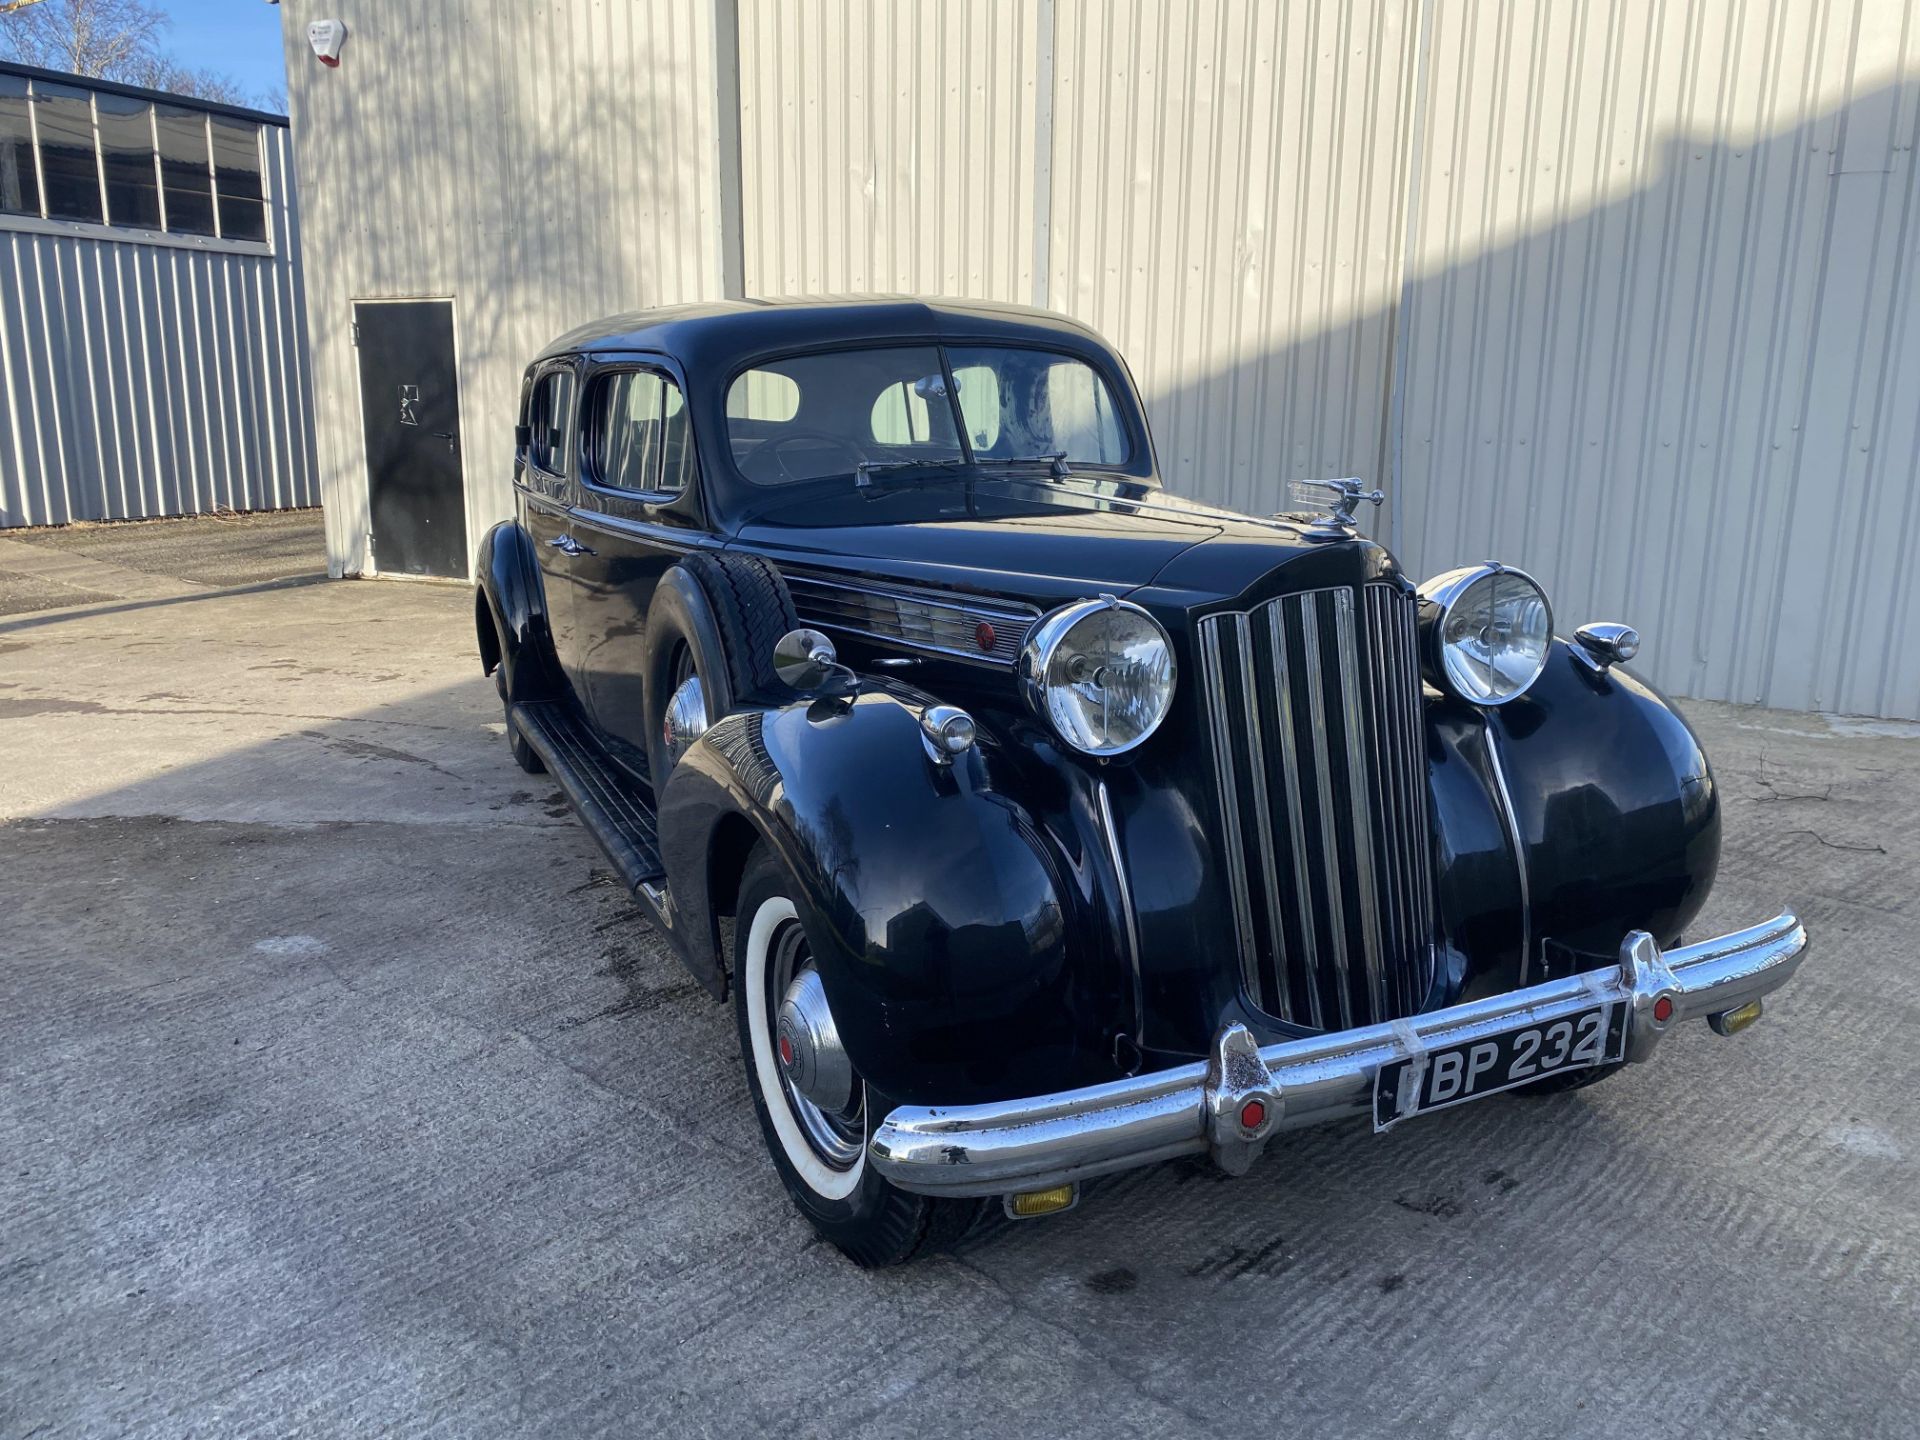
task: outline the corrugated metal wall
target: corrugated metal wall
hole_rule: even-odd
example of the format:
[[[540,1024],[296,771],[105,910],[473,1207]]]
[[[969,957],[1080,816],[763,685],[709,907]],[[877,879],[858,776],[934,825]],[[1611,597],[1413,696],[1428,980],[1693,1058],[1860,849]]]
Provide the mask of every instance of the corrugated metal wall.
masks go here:
[[[284,24],[300,176],[305,187],[309,304],[330,568],[337,574],[371,573],[363,428],[351,323],[355,299],[453,297],[470,543],[511,510],[512,433],[523,365],[555,335],[596,316],[718,293],[721,285],[713,11],[704,3],[634,4],[627,0],[413,0],[334,6],[349,28],[340,69],[317,66],[305,40],[306,14],[289,11]]]
[[[746,294],[798,294],[885,292],[957,295],[1030,303],[1034,264],[1038,15],[1040,8],[1020,0],[961,0],[939,5],[876,4],[868,0],[749,0],[739,8],[740,148]]]
[[[519,367],[550,335],[592,314],[745,286],[746,293],[905,291],[1035,301],[1088,320],[1123,348],[1144,388],[1168,480],[1181,491],[1257,511],[1284,505],[1286,480],[1351,473],[1382,481],[1393,497],[1378,525],[1417,573],[1488,556],[1532,567],[1553,589],[1563,629],[1594,616],[1632,619],[1648,636],[1642,669],[1674,692],[1920,719],[1920,586],[1902,584],[1902,558],[1920,547],[1920,317],[1913,143],[1920,120],[1920,0],[1322,0],[1259,6],[1220,0],[736,0],[520,4],[411,0],[356,17],[341,73],[313,66],[291,12],[289,51],[309,205],[322,438],[336,567],[364,568],[365,485],[346,319],[352,296],[455,294],[459,311],[472,535],[507,509],[507,436]]]
[[[290,150],[285,127],[267,126],[264,147],[276,253],[260,255],[0,229],[0,527],[320,504],[306,371],[307,352]]]
[[[1411,167],[1419,189],[1402,306],[1404,418],[1391,533],[1416,571],[1468,558],[1505,558],[1529,568],[1550,588],[1562,628],[1596,616],[1629,619],[1648,637],[1639,668],[1678,693],[1802,708],[1920,717],[1920,590],[1906,573],[1920,544],[1920,230],[1913,148],[1920,97],[1920,33],[1913,5],[1892,0],[1538,4],[1431,5],[1421,139]]]
[[[1172,488],[1258,513],[1283,507],[1288,479],[1378,473],[1401,238],[1401,169],[1409,100],[1407,75],[1414,25],[1406,6],[1384,0],[1318,0],[1256,7],[1224,0],[1057,0],[1048,296],[1052,306],[1091,323],[1124,351],[1149,401],[1160,463]]]

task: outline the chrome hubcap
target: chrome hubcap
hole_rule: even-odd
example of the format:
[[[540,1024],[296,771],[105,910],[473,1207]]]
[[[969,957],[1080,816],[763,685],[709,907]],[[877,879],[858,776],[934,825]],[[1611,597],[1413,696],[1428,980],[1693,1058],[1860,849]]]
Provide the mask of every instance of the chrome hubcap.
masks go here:
[[[776,1049],[784,1074],[801,1094],[827,1112],[843,1111],[851,1101],[853,1070],[839,1039],[818,972],[809,967],[798,973],[788,986],[776,1020]]]
[[[680,681],[667,706],[663,724],[666,749],[670,764],[677,764],[708,726],[703,689],[698,674],[693,674]]]
[[[787,921],[772,940],[767,973],[769,1012],[782,1089],[811,1149],[823,1162],[839,1170],[849,1169],[858,1161],[865,1138],[864,1087],[859,1085],[840,1042],[799,922]]]

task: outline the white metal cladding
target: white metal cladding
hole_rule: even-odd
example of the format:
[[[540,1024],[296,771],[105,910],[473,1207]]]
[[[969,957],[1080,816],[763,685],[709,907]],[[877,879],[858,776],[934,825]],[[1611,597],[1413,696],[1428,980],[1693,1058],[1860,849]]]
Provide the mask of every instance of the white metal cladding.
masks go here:
[[[1408,79],[1416,16],[1406,4],[1344,0],[1258,5],[1202,0],[1056,0],[1049,294],[1052,305],[1092,324],[1123,350],[1148,400],[1160,464],[1173,489],[1259,513],[1285,508],[1288,479],[1379,473],[1402,219],[1401,157],[1410,99]]]
[[[1283,506],[1287,480],[1358,473],[1390,490],[1379,527],[1416,574],[1489,557],[1524,565],[1546,580],[1564,619],[1624,618],[1647,636],[1637,669],[1672,692],[1920,719],[1920,587],[1902,582],[1920,533],[1920,333],[1914,145],[1920,114],[1920,0],[1484,0],[1289,0],[952,0],[691,0],[647,5],[393,0],[358,21],[339,72],[314,65],[294,11],[286,19],[309,227],[322,444],[335,568],[364,566],[365,480],[346,315],[352,296],[454,295],[458,315],[472,536],[507,511],[508,429],[521,366],[553,334],[594,314],[722,292],[909,291],[1040,302],[1093,324],[1123,349],[1146,395],[1162,467],[1176,490],[1259,512]]]
[[[286,127],[266,124],[263,145],[274,254],[233,253],[218,247],[161,244],[0,227],[0,527],[320,504],[308,394],[305,314],[297,262],[297,222]]]
[[[1920,220],[1913,151],[1920,100],[1920,12],[1902,0],[1706,0],[1688,5],[1525,4],[1430,7],[1422,128],[1411,168],[1419,186],[1401,311],[1404,418],[1389,532],[1416,571],[1485,558],[1507,558],[1542,578],[1564,620],[1625,618],[1647,639],[1637,669],[1676,693],[1789,706],[1920,718],[1920,588],[1908,578],[1920,540]]]
[[[898,4],[883,0],[743,0],[739,7],[740,155],[746,293],[753,294],[875,292],[965,296],[1031,304],[1034,256],[1037,75],[1045,5],[1022,0],[961,0],[939,5]]]
[[[453,298],[469,534],[474,545],[494,522],[511,513],[512,434],[524,365],[559,333],[599,316],[716,294],[722,285],[713,7],[706,3],[589,3],[585,0],[394,0],[349,11],[349,40],[337,71],[317,65],[304,35],[309,13],[289,5],[283,26],[300,178],[309,189],[303,223],[330,570],[339,575],[371,572],[364,440],[351,321],[356,299]]]

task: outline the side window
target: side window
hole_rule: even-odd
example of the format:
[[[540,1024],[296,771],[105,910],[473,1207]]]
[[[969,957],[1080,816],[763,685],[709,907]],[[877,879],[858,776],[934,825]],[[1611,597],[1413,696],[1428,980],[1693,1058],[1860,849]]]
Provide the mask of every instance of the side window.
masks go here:
[[[573,378],[570,371],[556,370],[541,376],[535,383],[529,399],[527,423],[530,431],[527,455],[529,463],[551,474],[565,474],[567,424],[571,409]]]
[[[677,492],[685,488],[692,472],[693,458],[684,403],[678,387],[668,378],[651,371],[632,371],[610,374],[595,390],[589,442],[595,481],[603,486],[644,493]]]

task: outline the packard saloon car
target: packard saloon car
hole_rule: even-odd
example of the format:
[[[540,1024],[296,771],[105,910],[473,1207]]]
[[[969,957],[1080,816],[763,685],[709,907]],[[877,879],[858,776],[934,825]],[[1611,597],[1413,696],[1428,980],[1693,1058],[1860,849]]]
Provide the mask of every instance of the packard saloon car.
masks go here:
[[[1000,306],[872,300],[695,305],[616,318],[562,336],[526,369],[517,437],[516,516],[491,530],[478,557],[477,640],[520,765],[551,772],[659,930],[717,1000],[731,993],[745,1078],[774,1167],[807,1219],[861,1264],[894,1264],[961,1230],[990,1203],[1019,1219],[1069,1208],[1089,1177],[1190,1155],[1238,1174],[1282,1131],[1355,1116],[1379,1130],[1496,1092],[1568,1090],[1652,1057],[1662,1036],[1693,1019],[1734,1035],[1799,965],[1807,935],[1791,912],[1729,935],[1685,938],[1716,876],[1721,816],[1713,774],[1685,720],[1627,667],[1639,639],[1617,622],[1556,633],[1548,595],[1520,569],[1478,562],[1415,583],[1354,518],[1376,495],[1347,480],[1303,487],[1299,512],[1254,518],[1166,494],[1139,397],[1118,354],[1063,316]]]

